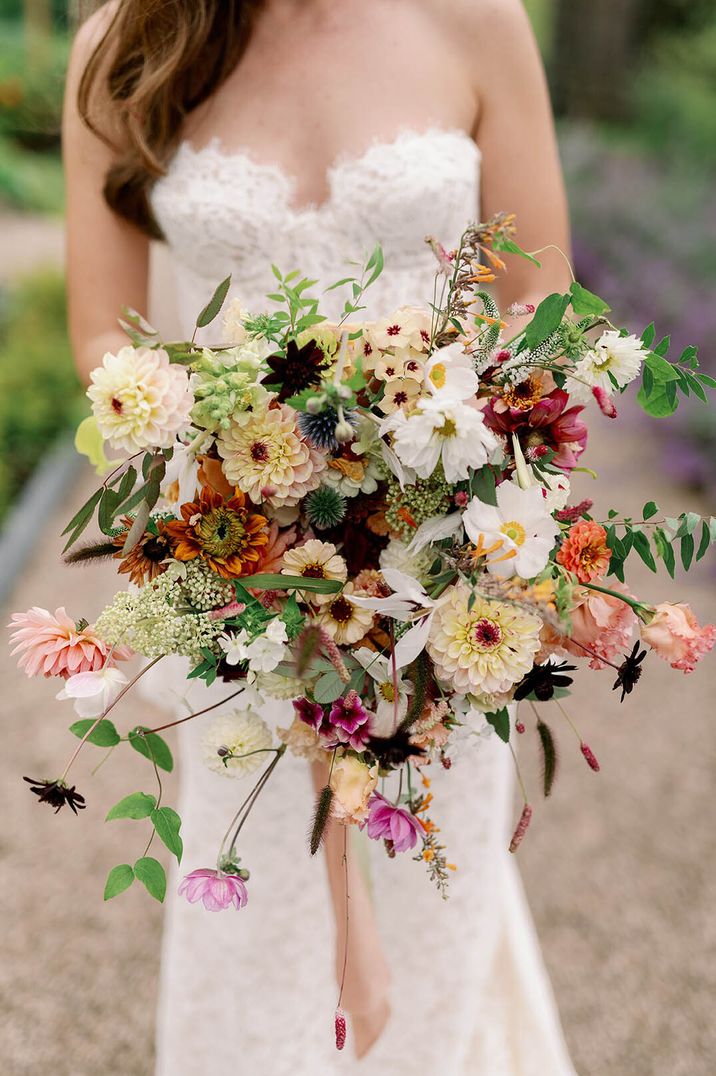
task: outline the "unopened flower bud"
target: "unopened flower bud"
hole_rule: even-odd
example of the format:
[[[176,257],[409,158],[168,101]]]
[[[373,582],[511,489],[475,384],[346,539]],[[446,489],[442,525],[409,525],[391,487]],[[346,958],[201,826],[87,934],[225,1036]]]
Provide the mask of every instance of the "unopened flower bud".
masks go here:
[[[523,722],[518,721],[515,726],[517,734],[524,734],[526,728]]]
[[[313,396],[308,399],[305,404],[306,410],[310,415],[315,415],[321,412],[326,401],[325,395]]]
[[[596,772],[600,772],[600,765],[596,757],[590,747],[585,742],[581,742],[580,747],[583,755],[591,769]]]
[[[336,424],[334,431],[334,435],[339,444],[344,444],[354,440],[355,432],[351,424],[344,420]]]
[[[222,744],[217,750],[217,755],[221,758],[225,758],[231,755],[231,751],[230,748]]]

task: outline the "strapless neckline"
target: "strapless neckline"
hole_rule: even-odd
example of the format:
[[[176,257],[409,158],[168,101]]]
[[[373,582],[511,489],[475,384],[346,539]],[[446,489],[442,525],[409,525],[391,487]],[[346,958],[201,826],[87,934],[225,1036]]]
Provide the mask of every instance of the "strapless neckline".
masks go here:
[[[258,177],[264,176],[285,190],[285,202],[289,213],[296,217],[319,216],[331,207],[334,201],[336,180],[345,171],[372,170],[375,158],[391,153],[400,154],[407,146],[428,142],[463,147],[473,154],[475,168],[481,161],[481,150],[470,134],[461,127],[432,126],[422,129],[403,126],[392,138],[374,138],[365,149],[356,153],[347,150],[336,156],[326,169],[325,180],[327,196],[319,202],[294,203],[299,179],[277,162],[261,160],[253,149],[243,144],[230,148],[220,136],[215,136],[198,148],[188,139],[181,140],[170,165],[170,170],[185,162],[198,168],[219,158],[224,169],[234,168],[244,173],[249,172]]]

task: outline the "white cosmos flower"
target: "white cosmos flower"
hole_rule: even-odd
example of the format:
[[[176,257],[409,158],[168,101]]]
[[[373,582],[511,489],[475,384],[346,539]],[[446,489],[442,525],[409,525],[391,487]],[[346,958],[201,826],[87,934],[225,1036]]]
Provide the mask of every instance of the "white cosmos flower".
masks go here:
[[[587,403],[591,398],[591,389],[599,386],[608,396],[615,392],[614,380],[619,387],[627,385],[639,375],[643,361],[647,353],[641,340],[634,335],[622,337],[617,330],[606,330],[592,349],[580,359],[575,368],[574,377],[567,377],[565,388],[574,403]]]
[[[475,397],[479,387],[479,380],[473,368],[472,360],[459,343],[453,343],[434,352],[425,366],[425,383],[433,394],[443,391],[462,401]]]
[[[532,579],[545,567],[559,529],[549,510],[543,490],[539,485],[523,489],[514,481],[500,483],[496,491],[497,507],[485,504],[474,496],[463,515],[463,522],[469,538],[486,555],[488,571],[495,575],[509,577],[516,574],[525,579]]]
[[[127,677],[115,667],[106,665],[102,669],[78,673],[68,678],[63,688],[55,697],[60,700],[73,699],[75,711],[80,717],[89,718],[100,717],[117,698],[123,686],[128,683]]]
[[[396,669],[397,686],[394,681],[391,657],[376,653],[363,647],[353,652],[353,656],[373,679],[376,700],[375,719],[371,720],[371,735],[388,737],[394,734],[398,725],[407,712],[408,696],[413,690],[413,684],[401,678]],[[397,707],[396,704],[396,685],[397,687]]]
[[[394,450],[401,462],[414,470],[417,476],[426,479],[434,472],[438,463],[442,462],[446,480],[451,484],[468,477],[470,469],[476,469],[488,462],[490,453],[498,447],[495,435],[485,426],[482,411],[455,398],[447,391],[442,391],[420,401],[414,413],[407,418],[400,412],[393,413],[381,427],[381,432],[392,432]]]

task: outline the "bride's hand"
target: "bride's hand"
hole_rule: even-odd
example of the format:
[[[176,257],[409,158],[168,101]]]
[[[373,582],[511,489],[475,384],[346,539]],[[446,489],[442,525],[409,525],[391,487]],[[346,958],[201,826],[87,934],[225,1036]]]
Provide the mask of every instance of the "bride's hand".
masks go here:
[[[327,827],[324,849],[336,925],[336,977],[339,989],[343,976],[347,929],[347,954],[341,1005],[350,1016],[357,1058],[363,1057],[380,1037],[390,1015],[389,992],[390,976],[369,894],[363,877],[351,852],[350,830],[332,820]],[[317,764],[314,768],[314,782],[319,789],[325,784],[326,771]],[[348,923],[346,923],[346,877],[348,882]],[[347,855],[347,864],[343,863],[344,849]]]

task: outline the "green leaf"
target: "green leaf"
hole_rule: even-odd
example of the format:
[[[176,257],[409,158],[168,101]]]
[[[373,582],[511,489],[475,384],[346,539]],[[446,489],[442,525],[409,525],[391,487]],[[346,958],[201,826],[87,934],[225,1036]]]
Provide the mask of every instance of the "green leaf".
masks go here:
[[[659,509],[657,505],[654,501],[648,501],[644,506],[642,514],[642,519],[647,520],[651,518],[658,513]]]
[[[156,797],[140,792],[135,792],[122,799],[111,808],[106,817],[106,821],[125,818],[139,820],[150,816],[156,805]]]
[[[173,759],[171,751],[164,739],[156,733],[146,731],[143,726],[138,726],[130,732],[128,737],[130,745],[139,753],[151,761],[155,762],[158,767],[167,772],[171,772],[173,768]]]
[[[569,294],[553,293],[545,298],[539,305],[532,319],[525,329],[525,339],[528,347],[533,349],[543,342],[554,332],[559,328],[565,314],[571,298]]]
[[[669,574],[673,579],[675,572],[675,556],[670,539],[666,533],[662,528],[656,528],[654,535],[654,543],[659,555],[663,560]]]
[[[335,670],[331,670],[320,677],[316,683],[313,693],[315,701],[321,704],[327,704],[334,701],[342,695],[349,688],[343,682]]]
[[[109,534],[112,529],[117,507],[118,507],[122,500],[117,491],[110,488],[106,488],[99,503],[98,512],[98,524],[101,531],[105,534]]]
[[[166,876],[163,866],[155,859],[151,857],[142,857],[135,862],[134,869],[134,875],[145,887],[151,896],[161,903],[164,899],[166,891]]]
[[[644,383],[637,395],[637,401],[644,411],[651,416],[657,418],[669,417],[677,410],[676,387],[674,382],[664,382],[654,386],[649,393],[646,388],[646,380],[647,368],[644,367]]]
[[[158,835],[168,849],[177,859],[177,863],[181,862],[183,851],[183,843],[179,833],[181,825],[180,816],[171,808],[166,806],[155,809],[150,816]]]
[[[642,560],[653,573],[657,571],[656,563],[653,556],[648,538],[644,533],[635,529],[633,535],[634,548]]]
[[[682,563],[685,570],[688,571],[691,565],[693,558],[695,545],[693,535],[691,534],[686,534],[681,540],[680,550]]]
[[[576,315],[600,315],[609,312],[610,308],[606,302],[598,296],[591,292],[575,281],[570,288],[572,307]]]
[[[513,240],[504,236],[496,236],[493,242],[493,249],[498,252],[510,253],[515,254],[526,259],[541,269],[541,262],[537,260],[534,256],[527,252]]]
[[[692,512],[684,512],[679,518],[679,526],[674,537],[682,537],[688,534],[693,534],[700,522],[702,517],[698,513]]]
[[[372,270],[365,284],[365,288],[369,287],[379,277],[383,270],[384,266],[384,257],[382,247],[377,243],[366,265],[366,271]]]
[[[655,338],[655,326],[653,322],[646,327],[641,336],[642,342],[645,348],[651,348],[652,345]]]
[[[695,375],[698,380],[704,385],[709,388],[716,389],[716,378],[714,378],[709,375],[700,372]]]
[[[337,593],[342,589],[343,585],[339,580],[317,579],[306,577],[267,573],[241,577],[241,583],[253,589],[266,590],[287,590],[296,589],[315,593],[328,594]]]
[[[701,560],[707,551],[711,543],[711,537],[709,527],[707,521],[704,520],[702,526],[702,532],[701,539],[696,556],[697,561]]]
[[[133,869],[129,864],[122,864],[111,869],[107,877],[104,892],[104,900],[107,901],[120,894],[131,886],[135,877]]]
[[[226,299],[231,283],[231,276],[229,276],[219,284],[209,302],[199,315],[196,322],[196,328],[203,328],[209,325],[218,315]]]
[[[496,485],[496,477],[493,469],[489,466],[484,466],[473,473],[470,482],[471,493],[476,496],[482,503],[494,506],[497,504]]]
[[[505,707],[494,713],[485,714],[488,723],[494,728],[496,733],[505,743],[509,742],[510,734],[510,721],[508,709]]]
[[[647,354],[645,361],[645,366],[649,368],[654,377],[656,383],[679,380],[679,371],[656,350]]]
[[[103,719],[88,738],[88,742],[94,745],[107,748],[117,745],[121,739],[113,723],[107,719]],[[81,739],[95,723],[95,718],[79,720],[70,726],[70,732]]]
[[[86,528],[93,516],[95,509],[101,498],[103,493],[103,489],[101,486],[79,510],[62,533],[63,536],[69,534],[68,540],[63,550],[64,553],[74,544]]]
[[[667,334],[653,350],[653,353],[661,357],[665,357],[668,353],[671,343],[671,336]]]

